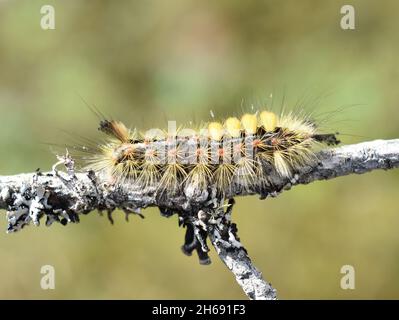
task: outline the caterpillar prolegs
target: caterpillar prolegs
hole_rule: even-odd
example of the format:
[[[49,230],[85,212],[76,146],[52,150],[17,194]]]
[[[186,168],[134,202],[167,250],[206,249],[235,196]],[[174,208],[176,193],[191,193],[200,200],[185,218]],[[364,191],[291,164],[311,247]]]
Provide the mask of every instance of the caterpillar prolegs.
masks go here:
[[[108,136],[105,143],[97,145],[94,151],[86,148],[88,154],[84,157],[86,168],[108,176],[113,183],[131,184],[143,188],[152,187],[160,194],[169,195],[187,191],[189,189],[199,192],[213,186],[219,195],[226,194],[235,178],[243,188],[250,188],[259,183],[268,183],[267,175],[264,171],[264,163],[276,171],[280,176],[290,178],[297,168],[311,163],[316,160],[315,147],[322,144],[333,145],[339,143],[334,134],[322,134],[315,123],[309,117],[300,117],[290,113],[278,115],[269,111],[246,113],[241,118],[231,117],[222,122],[209,122],[198,129],[182,128],[176,129],[176,125],[169,126],[168,130],[152,129],[143,134],[127,128],[121,121],[102,119],[98,129]]]

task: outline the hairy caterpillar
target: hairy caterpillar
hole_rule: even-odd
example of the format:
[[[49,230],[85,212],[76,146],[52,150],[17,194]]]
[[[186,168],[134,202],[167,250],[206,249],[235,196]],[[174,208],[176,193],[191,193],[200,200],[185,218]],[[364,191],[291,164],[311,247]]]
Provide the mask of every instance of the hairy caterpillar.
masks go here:
[[[108,176],[113,183],[130,183],[142,188],[153,187],[161,194],[175,194],[189,188],[199,191],[214,186],[219,194],[224,195],[229,188],[233,179],[240,179],[243,188],[250,188],[262,179],[261,183],[268,184],[267,177],[264,173],[264,164],[272,166],[279,175],[290,178],[297,167],[312,163],[315,159],[315,146],[323,144],[334,145],[339,143],[334,134],[323,134],[309,117],[296,116],[292,112],[279,115],[269,111],[246,113],[241,118],[231,117],[222,122],[212,122],[203,125],[197,130],[169,126],[168,130],[150,129],[144,135],[129,129],[120,121],[104,119],[103,115],[98,129],[107,135],[106,142],[90,148],[84,146],[81,150],[87,154],[82,158],[85,162],[85,169],[93,170]]]

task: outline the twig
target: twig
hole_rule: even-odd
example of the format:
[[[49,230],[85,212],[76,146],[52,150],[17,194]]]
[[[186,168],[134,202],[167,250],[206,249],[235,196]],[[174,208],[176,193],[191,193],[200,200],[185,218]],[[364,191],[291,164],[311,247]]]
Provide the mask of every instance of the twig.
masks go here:
[[[209,237],[219,256],[234,274],[239,284],[250,299],[276,299],[275,290],[262,278],[261,274],[251,262],[244,247],[240,243],[236,233],[236,226],[231,221],[232,201],[226,211],[222,199],[218,198],[213,187],[198,194],[187,188],[180,193],[172,196],[158,193],[154,187],[144,189],[134,185],[114,185],[105,178],[91,172],[75,173],[73,166],[73,160],[67,155],[59,158],[57,165],[64,164],[67,169],[66,173],[57,171],[55,166],[51,172],[43,173],[39,172],[9,176],[0,176],[0,209],[7,209],[8,232],[15,232],[32,222],[38,226],[42,217],[46,217],[46,225],[50,225],[55,221],[63,224],[79,221],[79,214],[86,214],[94,210],[106,210],[110,217],[113,210],[121,209],[127,214],[137,214],[141,216],[140,209],[151,206],[159,206],[162,215],[167,216],[177,213],[179,217],[179,222],[188,227],[183,252],[189,255],[196,249],[202,264],[209,264],[208,249],[205,240]],[[299,169],[291,179],[281,177],[264,163],[264,174],[267,178],[267,184],[261,176],[258,184],[250,188],[244,188],[238,179],[232,182],[231,188],[226,194],[226,199],[232,199],[236,196],[259,194],[261,198],[273,196],[298,184],[305,184],[318,180],[329,179],[354,173],[360,174],[376,169],[390,169],[399,167],[399,140],[377,140],[318,152],[318,162]]]

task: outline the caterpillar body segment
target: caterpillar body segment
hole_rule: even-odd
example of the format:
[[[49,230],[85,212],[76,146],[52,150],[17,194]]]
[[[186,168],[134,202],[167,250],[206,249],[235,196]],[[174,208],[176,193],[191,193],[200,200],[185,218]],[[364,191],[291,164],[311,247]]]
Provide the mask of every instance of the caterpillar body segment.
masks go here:
[[[298,168],[316,161],[315,148],[321,144],[334,145],[339,143],[335,135],[320,133],[316,125],[308,118],[296,116],[292,113],[277,115],[269,110],[254,114],[246,113],[239,119],[235,117],[227,118],[223,123],[213,122],[196,130],[181,128],[172,133],[161,130],[151,130],[144,135],[139,136],[135,130],[130,130],[121,122],[113,120],[101,120],[99,130],[108,136],[107,142],[98,146],[95,153],[90,152],[86,158],[86,168],[106,175],[115,183],[131,183],[143,188],[152,187],[162,194],[171,195],[188,187],[200,192],[214,185],[218,193],[225,194],[236,180],[244,188],[252,188],[259,184],[268,186],[268,171],[273,170],[282,177],[290,178]]]

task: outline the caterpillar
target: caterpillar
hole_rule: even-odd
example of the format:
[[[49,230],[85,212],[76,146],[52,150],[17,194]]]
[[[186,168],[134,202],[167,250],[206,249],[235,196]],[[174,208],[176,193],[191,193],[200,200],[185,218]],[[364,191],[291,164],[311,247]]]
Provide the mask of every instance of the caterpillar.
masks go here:
[[[202,125],[195,130],[191,128],[169,126],[168,130],[152,129],[143,134],[128,128],[122,121],[105,119],[102,115],[98,129],[107,136],[106,141],[91,148],[81,147],[84,152],[85,169],[94,171],[106,176],[115,184],[130,184],[143,188],[151,187],[161,194],[172,195],[190,188],[199,192],[213,186],[221,196],[228,191],[234,179],[239,179],[243,188],[250,188],[259,182],[268,184],[267,176],[264,172],[264,163],[272,167],[282,177],[291,178],[297,168],[316,161],[315,150],[321,145],[335,145],[340,143],[335,134],[321,133],[316,123],[309,117],[296,115],[292,112],[277,114],[267,110],[259,112],[243,114],[241,118],[230,117],[221,122],[213,121]]]

